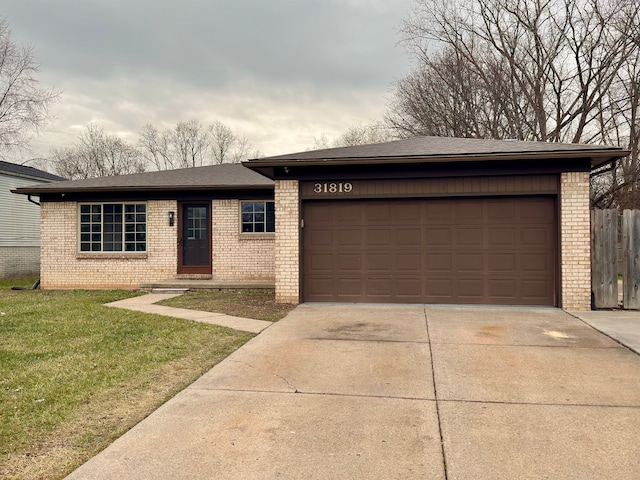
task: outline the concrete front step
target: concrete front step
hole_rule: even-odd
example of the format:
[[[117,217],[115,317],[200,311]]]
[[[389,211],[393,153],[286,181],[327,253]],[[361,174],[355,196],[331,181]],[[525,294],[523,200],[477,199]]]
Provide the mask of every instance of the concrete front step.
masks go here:
[[[229,282],[210,279],[201,280],[191,279],[168,279],[145,283],[140,285],[140,289],[147,291],[152,291],[160,289],[183,290],[214,289],[275,289],[275,281],[252,281],[254,280]],[[176,292],[180,294],[185,292]]]
[[[188,292],[190,290],[187,288],[152,288],[149,293],[156,294],[184,294]]]

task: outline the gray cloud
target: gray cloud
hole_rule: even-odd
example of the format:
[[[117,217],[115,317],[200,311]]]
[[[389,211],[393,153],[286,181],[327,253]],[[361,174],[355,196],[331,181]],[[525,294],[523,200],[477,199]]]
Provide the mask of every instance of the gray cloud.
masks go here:
[[[109,132],[134,133],[146,122],[172,124],[184,118],[219,119],[244,132],[257,147],[269,154],[311,145],[314,136],[337,134],[354,122],[366,122],[383,112],[384,96],[393,80],[406,72],[408,61],[397,43],[396,29],[412,0],[154,0],[1,0],[3,14],[11,25],[16,40],[35,45],[43,80],[65,92],[50,130],[39,140],[40,145],[76,136],[78,126],[93,121],[102,123]]]

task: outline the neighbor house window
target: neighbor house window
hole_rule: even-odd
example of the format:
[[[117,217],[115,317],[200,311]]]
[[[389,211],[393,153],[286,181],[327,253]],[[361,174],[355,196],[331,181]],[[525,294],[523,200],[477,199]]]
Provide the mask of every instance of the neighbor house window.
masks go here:
[[[146,252],[146,223],[147,219],[145,203],[104,203],[102,204],[81,204],[79,208],[80,252]]]
[[[271,233],[275,232],[275,212],[274,201],[241,201],[241,231],[244,233]]]

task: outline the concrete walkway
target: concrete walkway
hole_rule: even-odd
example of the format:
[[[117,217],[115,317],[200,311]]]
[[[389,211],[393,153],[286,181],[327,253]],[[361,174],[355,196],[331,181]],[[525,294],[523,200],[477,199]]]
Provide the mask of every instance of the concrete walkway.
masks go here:
[[[225,314],[205,312],[193,310],[157,305],[155,303],[165,299],[172,298],[181,294],[147,294],[147,295],[130,298],[106,304],[106,306],[180,318],[223,326],[238,330],[255,333],[259,333],[268,327],[272,325],[273,322],[230,316]]]
[[[283,478],[338,479],[486,479],[543,478],[584,479],[640,479],[640,357],[578,319],[558,309],[431,307],[416,305],[329,305],[305,304],[265,330],[68,477],[70,479],[260,479]]]

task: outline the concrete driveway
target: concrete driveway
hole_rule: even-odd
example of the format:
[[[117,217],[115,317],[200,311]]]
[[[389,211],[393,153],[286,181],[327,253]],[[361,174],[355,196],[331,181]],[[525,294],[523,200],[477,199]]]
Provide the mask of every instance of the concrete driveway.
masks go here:
[[[307,304],[296,308],[287,318],[271,326],[67,478],[72,479],[257,479],[284,478],[347,479],[586,479],[635,479],[640,477],[640,357],[569,314],[557,309],[426,307],[419,305],[329,305]]]

